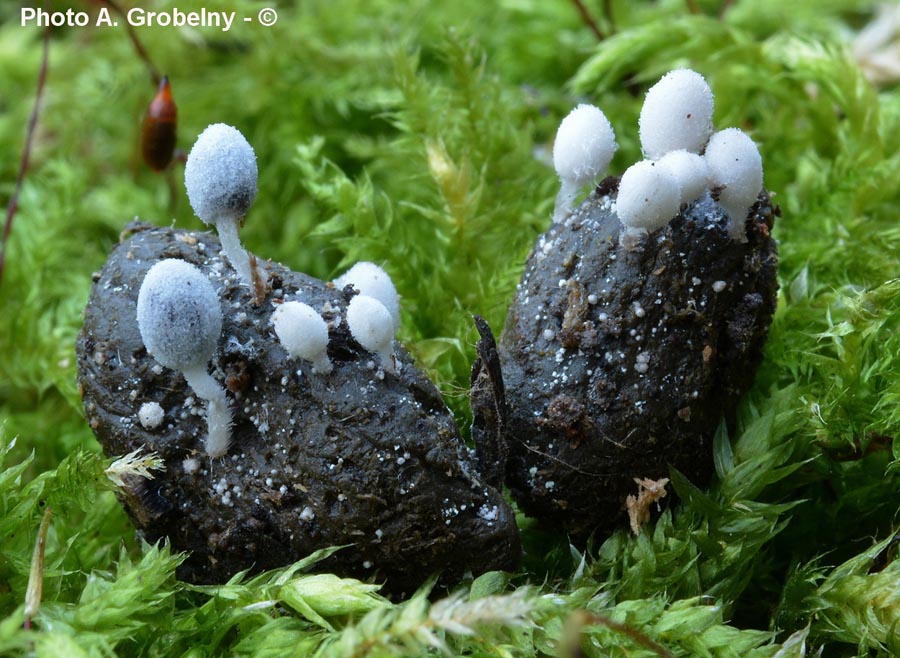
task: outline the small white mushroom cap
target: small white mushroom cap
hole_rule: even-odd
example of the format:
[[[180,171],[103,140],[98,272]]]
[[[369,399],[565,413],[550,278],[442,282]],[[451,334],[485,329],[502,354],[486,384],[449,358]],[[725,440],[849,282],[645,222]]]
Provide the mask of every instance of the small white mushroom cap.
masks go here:
[[[688,204],[700,197],[709,186],[709,169],[705,158],[695,153],[689,152],[683,149],[671,151],[658,160],[659,165],[668,169],[679,184],[680,192],[680,203]]]
[[[145,402],[140,408],[138,412],[138,418],[141,425],[144,429],[150,430],[155,429],[160,426],[164,419],[165,414],[163,409],[158,402],[153,401],[149,402]]]
[[[712,121],[714,104],[713,93],[702,75],[690,69],[676,69],[666,74],[647,91],[639,119],[639,133],[644,156],[650,159],[659,159],[667,152],[682,149],[696,153],[701,153],[713,131]]]
[[[665,226],[679,211],[680,201],[680,189],[677,181],[667,168],[652,161],[644,160],[634,164],[625,171],[620,182],[616,203],[617,213],[625,229],[633,229],[642,233]]]
[[[709,168],[711,184],[719,189],[719,201],[728,213],[730,221],[730,232],[735,240],[746,241],[744,225],[749,209],[755,202],[763,186],[763,172],[761,156],[755,143],[746,133],[736,128],[729,128],[718,132],[712,136],[706,149],[705,158]]]
[[[614,132],[610,123],[602,111],[593,105],[580,104],[563,119],[558,129],[553,148],[553,160],[555,169],[561,180],[574,182],[577,186],[582,186],[592,181],[607,168],[617,148]]]
[[[208,126],[197,138],[188,156],[184,172],[186,188],[190,203],[196,214],[205,223],[215,225],[222,219],[238,220],[245,215],[254,201],[257,191],[258,169],[254,150],[242,134],[234,127],[220,123]]]
[[[558,129],[553,148],[553,157],[554,167],[561,181],[561,188],[557,196],[554,214],[554,221],[561,221],[570,211],[580,188],[593,181],[606,170],[618,147],[611,124],[599,108],[588,104],[580,104],[563,119]]]
[[[219,299],[215,289],[209,280],[197,267],[179,259],[167,259],[154,264],[146,274],[140,289],[137,302],[137,321],[144,344],[149,352],[163,366],[177,370],[207,364],[214,352],[222,329],[222,317]]]
[[[389,275],[379,266],[370,262],[358,262],[342,275],[334,280],[334,284],[341,289],[348,285],[352,285],[362,295],[373,297],[381,302],[390,312],[394,325],[395,330],[400,327],[400,316],[399,295]]]
[[[324,373],[332,371],[332,365],[327,355],[328,331],[326,321],[311,307],[303,302],[289,301],[280,305],[273,314],[272,319],[275,332],[284,348],[292,357],[312,361],[314,371]]]
[[[387,372],[394,372],[393,344],[394,334],[394,328],[392,319],[388,310],[378,299],[365,295],[358,295],[353,297],[347,307],[346,316],[347,322],[353,337],[364,349],[378,354],[381,359],[383,369]]]

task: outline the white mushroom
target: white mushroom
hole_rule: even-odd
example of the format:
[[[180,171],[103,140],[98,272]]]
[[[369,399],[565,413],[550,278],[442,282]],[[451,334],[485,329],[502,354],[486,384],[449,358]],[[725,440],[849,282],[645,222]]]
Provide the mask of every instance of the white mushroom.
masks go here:
[[[574,200],[583,186],[596,180],[599,175],[605,171],[618,147],[611,124],[599,108],[588,104],[580,104],[565,117],[559,126],[554,143],[553,152],[554,167],[561,181],[561,188],[557,196],[553,218],[554,222],[562,221],[572,210]]]
[[[391,315],[396,331],[400,326],[400,316],[399,295],[389,275],[379,266],[370,262],[358,262],[342,275],[334,280],[334,284],[341,289],[348,285],[352,285],[360,294],[369,296],[379,300],[387,308]]]
[[[621,178],[616,203],[616,210],[623,227],[620,237],[620,243],[627,248],[633,248],[650,231],[664,226],[678,213],[681,193],[678,183],[668,169],[652,161],[645,160],[636,163],[627,169]]]
[[[647,91],[639,119],[639,133],[644,156],[649,159],[659,159],[668,152],[680,149],[695,153],[701,153],[713,131],[713,116],[714,98],[710,87],[699,73],[689,69],[678,69],[669,72]]]
[[[709,187],[709,170],[706,160],[698,154],[689,152],[683,149],[668,152],[658,160],[659,165],[668,169],[679,184],[681,204],[689,204],[701,196]]]
[[[705,155],[709,170],[711,184],[718,189],[719,201],[729,215],[729,232],[732,238],[740,242],[746,242],[745,223],[751,206],[755,203],[763,187],[763,172],[761,156],[756,145],[746,133],[736,128],[728,128],[714,134],[708,144]]]
[[[353,338],[365,349],[376,354],[380,357],[382,368],[387,372],[391,373],[395,372],[393,347],[394,331],[393,321],[388,310],[378,299],[365,295],[357,295],[351,299],[346,312],[346,319]]]
[[[207,365],[214,353],[221,333],[222,317],[218,295],[209,280],[197,267],[179,259],[167,259],[154,264],[144,277],[137,299],[137,320],[142,339],[147,350],[161,365],[181,372],[197,396],[208,401],[208,434],[205,444],[206,453],[213,458],[226,454],[230,440],[231,413],[225,391],[207,371]]]
[[[327,354],[328,330],[326,322],[314,309],[307,304],[295,301],[289,301],[282,304],[273,313],[272,320],[275,332],[284,348],[291,356],[312,362],[313,371],[325,374],[331,372],[333,366]]]
[[[255,153],[252,147],[238,130],[228,125],[219,123],[208,126],[199,136],[193,146],[185,164],[185,184],[190,203],[196,214],[204,223],[216,226],[224,253],[244,284],[253,285],[249,256],[241,244],[238,236],[239,222],[246,215],[256,196],[258,173]],[[258,275],[264,280],[264,273],[258,269]]]

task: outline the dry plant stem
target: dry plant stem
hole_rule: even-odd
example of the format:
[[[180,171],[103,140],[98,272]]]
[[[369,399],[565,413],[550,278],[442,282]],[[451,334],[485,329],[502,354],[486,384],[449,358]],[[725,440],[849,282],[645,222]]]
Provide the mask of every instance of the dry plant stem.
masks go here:
[[[701,13],[698,5],[696,0],[686,0],[686,4],[688,9],[690,13],[696,15]]]
[[[126,20],[125,25],[127,33],[138,55],[145,64],[151,77],[154,87],[158,86],[161,80],[161,76],[158,70],[153,63],[149,55],[133,28]],[[102,3],[107,5],[124,19],[127,15],[122,8],[113,0],[98,0]]]
[[[582,0],[573,0],[574,3],[583,21],[594,34],[598,41],[603,41],[605,36],[584,4]],[[611,17],[611,10],[609,0],[605,0],[604,5],[605,11],[608,17]]]
[[[626,636],[643,647],[663,658],[674,658],[673,654],[667,649],[636,629],[603,616],[582,609],[572,613],[565,624],[559,655],[564,658],[574,658],[583,655],[580,648],[581,636],[586,626],[599,625]]]
[[[52,509],[48,506],[45,511],[40,525],[32,558],[26,594],[24,617],[24,628],[27,630],[31,628],[31,621],[38,612],[41,604],[44,569],[44,562],[46,539],[52,514]]]
[[[25,144],[15,186],[13,193],[9,200],[4,225],[2,239],[0,243],[0,285],[2,285],[3,275],[5,264],[7,247],[12,228],[14,217],[18,208],[18,200],[29,163],[35,130],[47,77],[49,57],[50,25],[45,28],[43,39],[43,47],[41,64],[38,78],[35,103],[30,116]]]

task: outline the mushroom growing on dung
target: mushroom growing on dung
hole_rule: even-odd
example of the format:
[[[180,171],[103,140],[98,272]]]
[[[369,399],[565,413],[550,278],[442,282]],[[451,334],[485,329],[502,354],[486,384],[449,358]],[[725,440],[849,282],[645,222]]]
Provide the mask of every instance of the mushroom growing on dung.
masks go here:
[[[761,156],[757,147],[751,138],[738,128],[728,128],[714,134],[709,141],[705,155],[709,169],[711,182],[718,191],[718,201],[725,209],[729,216],[729,232],[732,238],[740,242],[746,242],[745,222],[750,208],[756,201],[763,187],[763,173]]]
[[[326,374],[331,372],[333,366],[327,354],[328,330],[326,322],[313,308],[303,302],[287,301],[277,308],[272,317],[273,326],[281,344],[291,356],[312,362],[314,372]]]
[[[163,366],[180,371],[196,394],[209,402],[207,416],[208,432],[204,449],[211,458],[226,454],[230,440],[231,412],[224,388],[205,370],[216,349],[222,326],[222,316],[218,296],[209,279],[196,267],[180,259],[165,259],[153,265],[144,277],[137,299],[137,321],[142,340],[149,353]]]
[[[649,159],[659,159],[668,152],[680,149],[695,153],[701,153],[713,131],[712,122],[714,99],[711,89],[701,74],[689,69],[678,69],[669,72],[647,91],[639,119],[639,133],[644,156]]]
[[[383,370],[390,373],[395,372],[393,349],[394,329],[393,323],[390,313],[383,303],[373,297],[365,295],[357,295],[351,299],[346,312],[346,318],[352,337],[365,349],[376,354],[380,357]]]
[[[573,203],[581,188],[596,179],[608,166],[618,147],[611,124],[601,110],[593,105],[580,104],[563,119],[558,129],[554,143],[553,152],[554,167],[561,181],[561,188],[556,199],[553,221],[560,222],[571,212]]]
[[[390,312],[394,325],[395,331],[400,325],[400,319],[399,296],[393,283],[386,271],[374,263],[368,262],[358,262],[342,275],[334,280],[334,284],[341,289],[348,285],[352,285],[360,294],[373,297],[381,302]]]
[[[216,226],[224,253],[244,284],[252,285],[253,278],[249,255],[241,244],[238,235],[239,223],[248,211],[256,196],[258,173],[255,153],[252,147],[238,130],[225,124],[219,123],[208,126],[197,139],[192,148],[185,165],[185,184],[190,203],[195,213],[204,223]],[[265,274],[257,267],[259,278],[265,283]]]

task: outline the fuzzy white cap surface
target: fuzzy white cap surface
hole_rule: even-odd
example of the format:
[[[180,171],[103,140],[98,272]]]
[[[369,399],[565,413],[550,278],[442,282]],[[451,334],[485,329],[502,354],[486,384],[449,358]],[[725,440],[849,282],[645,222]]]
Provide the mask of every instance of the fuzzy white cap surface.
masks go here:
[[[221,123],[210,125],[199,135],[188,156],[184,172],[185,184],[190,203],[197,216],[207,224],[215,224],[221,219],[233,221],[245,216],[255,198],[257,191],[258,172],[255,152],[243,135],[235,128]]]
[[[209,361],[215,351],[222,327],[222,317],[219,298],[214,287],[207,277],[195,266],[179,259],[167,259],[154,264],[144,277],[137,299],[137,321],[144,345],[153,357],[165,367],[182,371],[188,368],[202,366]]]
[[[677,181],[667,168],[654,161],[644,160],[634,164],[625,171],[621,179],[616,202],[617,213],[624,227],[652,230],[665,226],[679,211],[681,192]]]
[[[399,295],[389,275],[380,267],[374,263],[362,261],[355,264],[346,272],[333,281],[340,290],[348,285],[352,285],[362,295],[373,297],[381,302],[390,312],[394,325],[395,331],[400,325],[400,316]]]
[[[560,179],[581,186],[593,181],[607,168],[618,147],[611,124],[599,108],[588,104],[580,104],[563,119],[558,129],[553,148],[553,157],[554,167]]]
[[[387,308],[376,298],[361,294],[353,297],[347,307],[346,316],[347,322],[353,337],[362,347],[369,351],[381,354],[390,351],[394,335],[393,321]]]
[[[139,421],[143,428],[149,430],[155,429],[160,426],[164,419],[164,410],[158,402],[153,401],[149,402],[145,402],[140,408],[138,412]]]
[[[273,314],[272,319],[275,332],[282,345],[291,356],[311,361],[315,364],[324,364],[327,360],[328,331],[326,322],[314,309],[305,303],[294,301],[289,301],[280,305]]]
[[[702,75],[690,69],[676,69],[666,74],[647,91],[639,119],[639,131],[641,144],[645,158],[658,159],[670,151],[682,149],[696,153],[701,153],[713,131],[713,117],[714,99],[712,91]]]
[[[763,186],[763,170],[761,157],[757,146],[749,136],[738,128],[728,128],[714,134],[711,138],[705,154],[710,173],[710,178],[713,185],[722,188],[719,194],[720,202],[728,209],[742,209],[745,213],[756,200]],[[744,217],[735,217],[737,221]]]
[[[705,158],[695,153],[689,152],[683,149],[671,151],[658,160],[659,165],[668,169],[679,184],[680,192],[680,203],[685,204],[690,203],[700,197],[709,186],[709,169]]]

